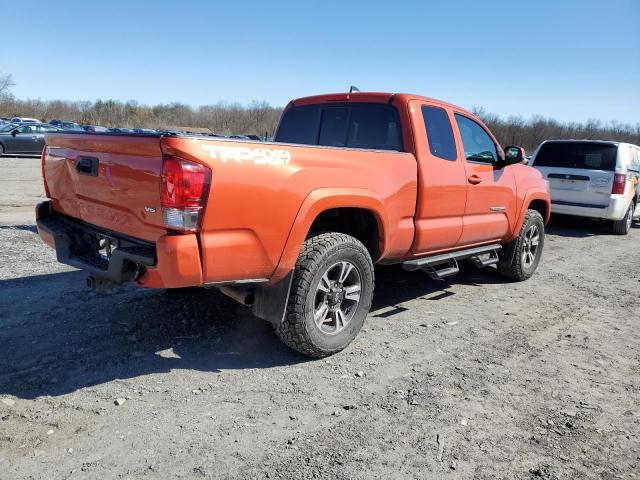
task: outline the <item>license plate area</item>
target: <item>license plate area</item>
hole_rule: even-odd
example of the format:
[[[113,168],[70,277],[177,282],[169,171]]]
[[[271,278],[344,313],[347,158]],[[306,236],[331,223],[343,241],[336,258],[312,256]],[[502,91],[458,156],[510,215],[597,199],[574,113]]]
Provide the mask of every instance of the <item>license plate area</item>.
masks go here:
[[[586,182],[582,180],[566,179],[554,179],[550,181],[551,187],[561,190],[571,190],[573,191],[578,190],[582,190],[585,188]]]

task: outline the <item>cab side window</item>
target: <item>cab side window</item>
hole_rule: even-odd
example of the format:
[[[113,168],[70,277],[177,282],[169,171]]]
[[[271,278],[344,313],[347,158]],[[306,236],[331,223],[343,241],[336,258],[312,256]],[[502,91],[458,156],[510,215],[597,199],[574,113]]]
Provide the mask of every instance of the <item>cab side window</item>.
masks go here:
[[[442,108],[430,106],[423,106],[421,108],[426,130],[428,142],[431,154],[439,158],[447,160],[455,161],[457,157],[455,142],[451,125],[446,111]]]
[[[455,114],[456,121],[460,132],[465,153],[466,160],[479,163],[495,164],[499,158],[496,146],[489,134],[475,121],[463,115]]]

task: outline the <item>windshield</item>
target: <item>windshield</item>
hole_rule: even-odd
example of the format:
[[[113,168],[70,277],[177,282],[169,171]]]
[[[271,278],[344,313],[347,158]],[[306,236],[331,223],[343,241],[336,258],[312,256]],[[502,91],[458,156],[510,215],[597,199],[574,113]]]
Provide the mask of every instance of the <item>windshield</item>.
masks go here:
[[[1,125],[0,128],[0,132],[7,132],[17,127],[16,126],[15,124],[7,124],[5,125]]]
[[[537,167],[555,167],[600,170],[604,170],[611,171],[615,170],[617,157],[617,145],[613,144],[585,142],[549,142],[542,145],[532,164]]]

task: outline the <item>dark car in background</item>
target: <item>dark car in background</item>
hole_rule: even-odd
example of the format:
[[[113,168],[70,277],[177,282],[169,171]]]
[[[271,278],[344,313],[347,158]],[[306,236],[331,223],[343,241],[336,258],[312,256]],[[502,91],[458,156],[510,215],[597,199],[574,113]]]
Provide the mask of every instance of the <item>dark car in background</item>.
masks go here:
[[[0,126],[0,156],[4,154],[41,154],[44,146],[44,138],[46,133],[57,132],[61,130],[48,124],[30,124],[8,124]]]
[[[83,125],[82,128],[85,132],[93,133],[100,132],[107,132],[108,128],[96,125]]]
[[[82,126],[72,121],[66,121],[57,119],[53,119],[48,122],[48,124],[53,126],[62,130],[73,131],[84,131]]]
[[[61,130],[72,131],[84,131],[84,129],[78,124],[74,122],[67,121],[63,121],[60,126],[57,127],[63,129]]]
[[[157,131],[152,129],[138,128],[134,128],[133,131],[134,133],[139,134],[157,134]]]

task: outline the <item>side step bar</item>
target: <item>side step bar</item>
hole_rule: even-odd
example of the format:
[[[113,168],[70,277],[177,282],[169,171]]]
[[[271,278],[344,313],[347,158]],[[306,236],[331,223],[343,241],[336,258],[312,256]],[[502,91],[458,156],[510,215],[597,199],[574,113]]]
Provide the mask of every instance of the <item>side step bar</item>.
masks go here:
[[[440,279],[447,276],[453,275],[459,272],[458,260],[470,259],[476,267],[481,268],[498,263],[498,251],[503,247],[499,244],[492,244],[473,248],[413,259],[403,262],[403,268],[408,271],[423,270],[433,279]],[[489,258],[479,258],[485,254],[489,254]],[[445,264],[444,268],[434,268]]]

